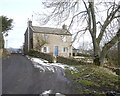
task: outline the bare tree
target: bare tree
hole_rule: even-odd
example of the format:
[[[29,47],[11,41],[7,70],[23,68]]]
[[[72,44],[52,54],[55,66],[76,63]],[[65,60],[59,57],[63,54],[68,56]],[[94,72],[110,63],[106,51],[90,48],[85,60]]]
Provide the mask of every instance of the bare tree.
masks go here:
[[[36,50],[41,51],[41,48],[46,44],[48,44],[48,41],[44,39],[46,38],[43,38],[43,36],[36,35],[35,40],[36,38],[36,43],[35,48]]]
[[[117,43],[118,37],[120,37],[120,28],[117,28],[119,20],[118,18],[120,18],[120,14],[119,16],[118,14],[120,7],[120,5],[113,0],[113,2],[96,2],[93,0],[90,3],[90,0],[87,1],[89,2],[85,2],[85,0],[63,0],[65,1],[58,0],[52,1],[52,0],[49,2],[43,2],[43,3],[45,7],[54,10],[50,13],[52,14],[42,14],[42,19],[39,19],[45,24],[52,19],[56,20],[56,22],[61,23],[67,21],[69,22],[69,26],[68,30],[70,31],[73,28],[77,26],[77,28],[75,29],[79,30],[75,32],[75,35],[73,41],[74,42],[79,35],[84,33],[87,32],[90,34],[92,40],[93,46],[94,58],[93,60],[96,65],[104,65],[104,60],[108,50],[114,45]],[[101,6],[105,6],[103,10]],[[83,4],[84,6],[81,5]],[[103,13],[105,14],[102,14]]]

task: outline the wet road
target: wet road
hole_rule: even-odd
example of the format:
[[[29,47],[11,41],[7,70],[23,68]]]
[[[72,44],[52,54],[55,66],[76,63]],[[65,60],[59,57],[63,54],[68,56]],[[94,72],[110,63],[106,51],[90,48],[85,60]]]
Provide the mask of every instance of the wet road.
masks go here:
[[[2,82],[3,86],[2,88],[3,94],[40,94],[44,92],[45,91],[51,90],[51,94],[60,93],[65,94],[69,94],[71,93],[70,82],[65,76],[63,70],[60,71],[60,69],[61,68],[55,69],[59,71],[53,72],[48,70],[46,71],[41,71],[37,68],[34,67],[32,62],[26,57],[21,55],[22,54],[13,54],[8,58],[3,60],[2,69],[3,70],[2,77]]]

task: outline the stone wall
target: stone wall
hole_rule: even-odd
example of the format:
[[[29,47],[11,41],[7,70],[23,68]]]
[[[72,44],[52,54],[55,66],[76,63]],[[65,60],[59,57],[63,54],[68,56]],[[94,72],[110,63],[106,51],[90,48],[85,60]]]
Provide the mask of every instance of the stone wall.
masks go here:
[[[47,43],[42,46],[45,47],[49,47],[49,53],[53,55],[54,55],[54,50],[55,46],[58,46],[58,55],[61,56],[68,57],[71,52],[72,52],[72,48],[71,44],[72,40],[72,36],[70,35],[63,35],[49,34],[35,33],[33,33],[33,49],[35,49],[35,47],[37,44],[36,36],[37,36],[41,37],[40,38],[45,36],[43,35],[47,35]],[[66,47],[68,48],[67,52],[63,52],[63,48]],[[67,40],[63,40],[63,38],[65,39]]]

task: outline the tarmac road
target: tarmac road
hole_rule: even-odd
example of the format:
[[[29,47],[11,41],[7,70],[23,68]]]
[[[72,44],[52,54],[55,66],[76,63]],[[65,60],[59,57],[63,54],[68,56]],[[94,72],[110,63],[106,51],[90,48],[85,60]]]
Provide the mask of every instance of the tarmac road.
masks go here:
[[[2,76],[2,93],[5,94],[40,94],[44,92],[45,91],[51,91],[51,94],[59,93],[64,94],[70,94],[72,92],[71,89],[70,85],[70,81],[64,76],[62,71],[54,72],[54,73],[49,71],[41,72],[36,68],[34,68],[32,62],[25,57],[20,54],[12,54],[9,58],[3,59],[2,68]]]

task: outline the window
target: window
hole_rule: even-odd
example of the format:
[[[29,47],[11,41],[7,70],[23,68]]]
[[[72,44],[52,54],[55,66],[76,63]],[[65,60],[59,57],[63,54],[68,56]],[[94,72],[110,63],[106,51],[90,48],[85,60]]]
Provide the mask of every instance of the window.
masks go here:
[[[47,47],[44,47],[43,50],[45,52],[47,52]]]
[[[48,39],[48,35],[46,34],[44,34],[44,40],[47,41]]]
[[[44,47],[40,50],[43,52],[49,53],[49,47]]]
[[[61,36],[63,42],[67,42],[67,37],[65,36]]]
[[[68,52],[68,48],[67,47],[63,47],[62,52]]]
[[[67,37],[65,35],[63,38],[63,42],[66,42],[67,41]]]

